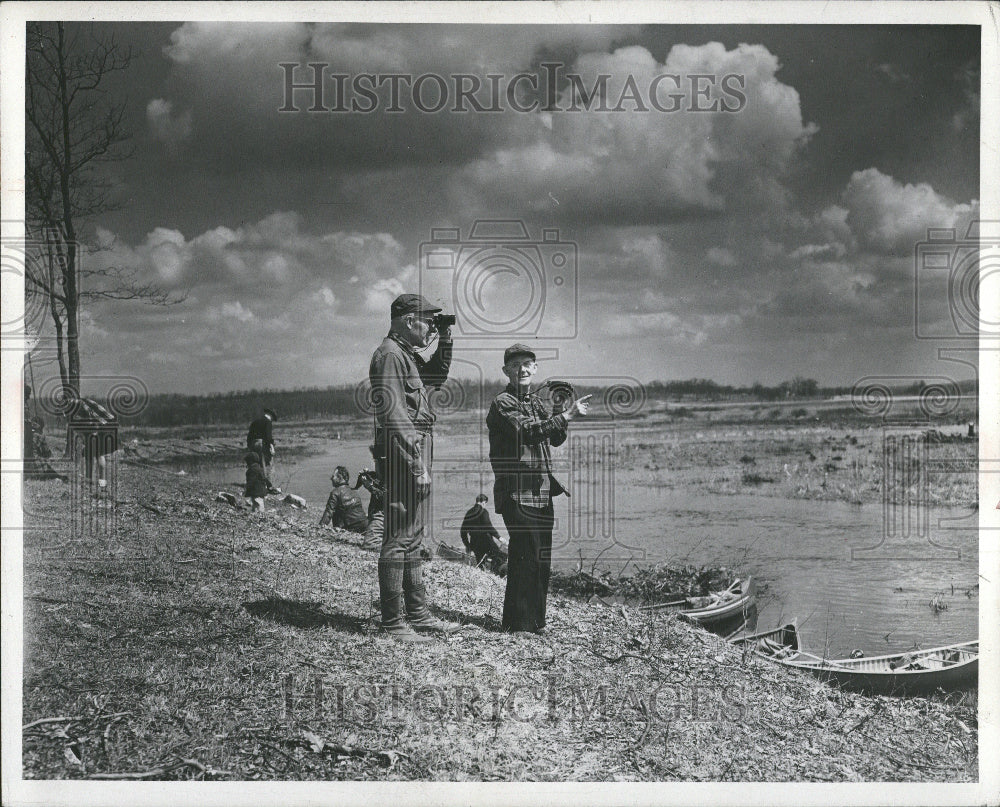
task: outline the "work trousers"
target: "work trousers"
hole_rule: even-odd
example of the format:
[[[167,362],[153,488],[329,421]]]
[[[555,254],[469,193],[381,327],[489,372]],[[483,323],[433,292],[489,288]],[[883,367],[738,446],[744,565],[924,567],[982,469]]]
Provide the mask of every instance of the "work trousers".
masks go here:
[[[554,510],[551,502],[544,508],[531,507],[509,500],[501,507],[501,513],[509,535],[507,581],[502,623],[503,631],[536,631],[545,626],[546,603],[551,571],[552,532],[554,524]]]
[[[386,458],[377,460],[377,470],[385,485],[385,522],[380,555],[380,563],[387,562],[401,565],[407,560],[419,560],[421,547],[431,545],[433,529],[431,514],[432,490],[425,495],[419,495],[416,488],[416,477],[412,473],[407,460],[390,440]],[[431,433],[421,433],[418,441],[420,454],[425,468],[430,472],[433,456],[433,441]]]

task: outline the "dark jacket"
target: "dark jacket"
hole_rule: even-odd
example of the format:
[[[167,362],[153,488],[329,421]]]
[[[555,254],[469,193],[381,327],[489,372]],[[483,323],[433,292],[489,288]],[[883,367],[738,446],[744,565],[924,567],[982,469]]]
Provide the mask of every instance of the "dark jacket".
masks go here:
[[[363,532],[367,527],[367,520],[364,508],[359,497],[351,489],[348,484],[342,483],[334,487],[330,494],[323,514],[320,521],[320,526],[330,524],[334,527],[343,528],[357,532]]]
[[[265,498],[268,492],[268,483],[262,466],[258,463],[252,463],[247,465],[246,472],[246,482],[244,496],[250,498]]]
[[[273,423],[267,416],[261,416],[251,422],[247,435],[247,448],[253,451],[254,441],[259,439],[263,442],[265,454],[268,458],[273,452],[272,448],[274,444],[273,433]]]
[[[551,474],[551,447],[560,446],[566,439],[568,422],[562,414],[551,413],[537,396],[531,393],[520,394],[509,383],[507,388],[495,397],[487,416],[490,444],[490,458],[495,477],[494,492],[495,509],[499,514],[510,499],[535,507],[547,507],[553,497],[569,491]]]
[[[463,543],[467,548],[475,553],[477,561],[481,561],[484,556],[494,552],[503,554],[497,542],[501,537],[492,523],[488,511],[478,502],[465,514],[460,532]]]
[[[392,442],[396,444],[407,469],[415,476],[420,476],[426,469],[418,447],[418,432],[430,432],[436,419],[429,402],[427,387],[438,388],[445,383],[450,367],[452,355],[452,341],[440,340],[432,358],[426,361],[401,339],[390,333],[372,355],[369,376],[375,413],[375,451],[378,458],[388,457],[388,447]]]
[[[384,510],[385,502],[385,493],[384,489],[381,485],[375,484],[369,489],[370,497],[367,513],[370,522],[378,513]]]

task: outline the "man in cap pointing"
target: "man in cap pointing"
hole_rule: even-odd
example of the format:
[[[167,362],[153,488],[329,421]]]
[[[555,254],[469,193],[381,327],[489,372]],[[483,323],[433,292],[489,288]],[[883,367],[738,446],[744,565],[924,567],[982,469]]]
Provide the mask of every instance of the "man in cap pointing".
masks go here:
[[[551,473],[551,447],[558,447],[565,441],[570,420],[588,413],[590,394],[578,399],[565,411],[549,412],[541,400],[530,392],[531,382],[537,370],[536,356],[530,346],[515,344],[505,350],[503,370],[510,383],[494,399],[487,417],[490,445],[490,458],[495,477],[494,494],[496,511],[502,516],[509,534],[507,584],[502,621],[502,630],[540,633],[545,627],[546,602],[551,570],[552,533],[554,522],[553,496],[568,492]]]
[[[382,630],[401,642],[430,641],[423,633],[428,631],[451,632],[460,628],[457,624],[437,619],[429,611],[422,576],[421,548],[430,541],[432,526],[430,515],[432,488],[430,471],[433,457],[432,427],[436,419],[429,402],[427,388],[438,388],[446,381],[452,359],[452,339],[449,327],[442,330],[435,354],[427,361],[416,352],[429,346],[437,332],[434,315],[442,310],[417,294],[402,294],[391,303],[391,330],[373,355],[369,371],[375,415],[374,452],[378,475],[385,487],[385,529],[378,565]]]

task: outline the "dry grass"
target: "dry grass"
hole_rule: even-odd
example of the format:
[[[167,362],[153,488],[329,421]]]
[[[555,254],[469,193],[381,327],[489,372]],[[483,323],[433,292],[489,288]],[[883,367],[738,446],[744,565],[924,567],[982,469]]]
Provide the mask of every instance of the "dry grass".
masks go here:
[[[283,508],[253,516],[212,500],[212,493],[196,481],[127,465],[121,470],[117,534],[73,537],[66,489],[57,482],[28,482],[25,504],[52,516],[51,524],[25,532],[24,771],[26,778],[498,780],[654,780],[971,781],[977,779],[976,700],[895,699],[847,694],[768,664],[668,615],[581,602],[558,594],[551,597],[546,635],[505,635],[498,631],[504,581],[474,568],[435,560],[427,571],[436,613],[466,623],[460,634],[419,646],[399,645],[375,632],[375,556],[360,549],[352,536],[314,528],[318,513]]]
[[[978,506],[978,440],[945,442],[921,439],[923,429],[897,433],[874,428],[841,428],[804,423],[798,426],[746,424],[747,429],[707,424],[698,430],[675,432],[659,443],[636,440],[621,447],[622,469],[635,475],[637,484],[724,494],[743,494],[856,503],[879,502],[885,497],[896,504],[909,503],[934,506],[971,507]],[[901,442],[904,437],[910,441],[904,448]]]

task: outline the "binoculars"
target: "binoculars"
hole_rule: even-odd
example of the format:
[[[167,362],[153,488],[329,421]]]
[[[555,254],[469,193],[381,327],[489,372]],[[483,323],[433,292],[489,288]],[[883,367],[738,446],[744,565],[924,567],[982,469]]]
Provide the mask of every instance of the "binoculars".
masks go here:
[[[440,332],[441,331],[456,324],[457,318],[455,314],[447,314],[439,313],[433,316],[433,324],[435,329]]]

